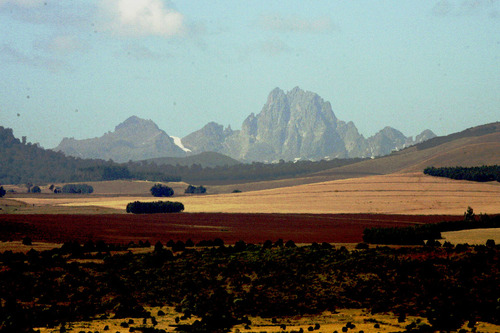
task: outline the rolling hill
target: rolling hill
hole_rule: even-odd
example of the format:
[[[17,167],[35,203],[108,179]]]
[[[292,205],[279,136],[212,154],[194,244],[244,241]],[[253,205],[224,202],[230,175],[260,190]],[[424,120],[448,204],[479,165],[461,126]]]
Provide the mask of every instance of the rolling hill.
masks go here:
[[[363,175],[388,174],[398,172],[419,172],[429,166],[441,167],[448,166],[464,166],[468,167],[475,166],[500,164],[500,121],[467,129],[463,131],[445,136],[437,137],[416,145],[391,154],[387,156],[364,161],[350,165],[319,172],[310,176],[333,176],[345,173]]]

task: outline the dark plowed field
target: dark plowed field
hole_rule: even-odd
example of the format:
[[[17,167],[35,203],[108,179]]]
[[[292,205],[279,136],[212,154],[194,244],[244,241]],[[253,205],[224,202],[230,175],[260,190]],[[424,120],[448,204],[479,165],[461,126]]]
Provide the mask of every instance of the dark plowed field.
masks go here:
[[[248,214],[183,213],[177,214],[129,215],[118,214],[113,215],[0,215],[0,240],[18,240],[28,235],[35,241],[42,241],[59,243],[71,240],[84,242],[90,239],[123,244],[132,241],[151,241],[186,240],[190,238],[195,242],[219,238],[230,244],[240,240],[255,243],[261,243],[267,240],[292,240],[298,243],[327,242],[332,243],[352,243],[361,242],[364,229],[370,227],[394,227],[462,219],[464,216],[451,216],[437,215],[431,216],[397,215],[347,214],[336,215],[314,214]]]
[[[326,215],[322,214],[232,214],[210,213],[182,213],[178,214],[128,215],[121,214],[106,215],[0,215],[0,240],[19,240],[28,235],[35,241],[55,242],[59,243],[71,240],[82,242],[89,240],[103,240],[107,242],[124,244],[133,241],[165,242],[169,240],[184,240],[191,239],[195,242],[219,238],[230,244],[240,240],[255,243],[261,243],[267,240],[292,240],[298,243],[327,242],[336,243],[351,243],[362,242],[362,231],[368,227],[408,226],[414,224],[439,222],[446,220],[459,220],[464,216],[421,216],[399,215],[355,214]]]

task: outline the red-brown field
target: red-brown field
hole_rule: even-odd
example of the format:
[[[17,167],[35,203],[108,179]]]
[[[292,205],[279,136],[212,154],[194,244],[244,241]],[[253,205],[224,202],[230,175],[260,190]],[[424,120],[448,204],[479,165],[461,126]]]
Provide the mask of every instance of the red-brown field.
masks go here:
[[[368,227],[406,226],[414,224],[439,222],[446,220],[461,220],[464,216],[428,215],[338,214],[239,214],[217,213],[182,213],[178,214],[127,215],[123,214],[81,215],[36,214],[22,215],[0,215],[0,240],[19,240],[26,235],[37,241],[60,243],[71,240],[82,242],[89,240],[103,240],[110,243],[121,244],[149,240],[153,245],[155,241],[183,240],[191,239],[195,242],[219,238],[230,244],[240,240],[253,243],[262,243],[267,240],[292,240],[297,243],[327,242],[332,243],[361,243],[363,230]]]

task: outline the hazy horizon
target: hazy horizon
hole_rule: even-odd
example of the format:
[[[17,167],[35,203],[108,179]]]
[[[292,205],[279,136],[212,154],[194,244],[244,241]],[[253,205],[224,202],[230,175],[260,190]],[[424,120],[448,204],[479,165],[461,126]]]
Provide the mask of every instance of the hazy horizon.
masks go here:
[[[16,137],[27,136],[29,142],[39,142],[43,147],[54,148],[65,136],[81,139],[101,136],[132,115],[152,120],[171,136],[183,137],[212,121],[238,129],[250,113],[260,113],[270,91],[276,87],[288,91],[296,86],[316,93],[330,103],[338,119],[354,122],[362,135],[369,137],[386,126],[394,127],[408,136],[415,136],[427,128],[439,135],[445,135],[471,127],[500,120],[500,1],[489,0],[391,1],[376,2],[302,1],[213,1],[111,0],[82,1],[0,0],[0,75],[0,126],[12,128]]]

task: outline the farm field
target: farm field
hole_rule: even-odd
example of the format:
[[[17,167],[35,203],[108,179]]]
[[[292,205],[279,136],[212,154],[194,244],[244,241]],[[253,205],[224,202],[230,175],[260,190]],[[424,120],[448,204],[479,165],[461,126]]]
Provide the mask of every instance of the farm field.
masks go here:
[[[0,214],[0,240],[19,240],[28,235],[34,241],[61,243],[71,240],[82,242],[89,240],[102,240],[109,243],[126,244],[130,242],[149,241],[153,244],[159,240],[164,243],[171,239],[185,241],[190,238],[195,242],[219,238],[232,245],[239,240],[252,243],[262,243],[268,240],[275,241],[280,238],[286,241],[291,240],[297,243],[327,242],[332,243],[357,243],[362,241],[363,229],[370,227],[410,226],[414,224],[440,222],[447,220],[460,220],[464,216],[414,215],[331,214],[231,214],[209,213],[180,213],[176,214],[125,215],[121,214],[64,215],[56,214]]]
[[[485,244],[487,240],[491,239],[495,241],[496,244],[500,244],[500,228],[489,228],[485,229],[481,229],[465,230],[445,232],[441,233],[443,241],[448,241],[453,244],[462,244],[466,243],[471,244]]]
[[[406,173],[363,177],[300,185],[249,192],[191,196],[177,196],[161,199],[183,202],[186,212],[259,213],[291,213],[334,214],[355,213],[419,215],[461,215],[469,205],[473,207],[476,213],[496,214],[500,212],[500,183],[496,182],[483,183],[460,181],[428,176],[421,173]],[[55,197],[20,196],[16,199],[33,206],[76,207],[97,207],[124,210],[128,202],[137,200],[146,201],[155,201],[160,199],[149,196],[106,196],[91,195],[82,197],[75,196]]]

